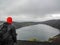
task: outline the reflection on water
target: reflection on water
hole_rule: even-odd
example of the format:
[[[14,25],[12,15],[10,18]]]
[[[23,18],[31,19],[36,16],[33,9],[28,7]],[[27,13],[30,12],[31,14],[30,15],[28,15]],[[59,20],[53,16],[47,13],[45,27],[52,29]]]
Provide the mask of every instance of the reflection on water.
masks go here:
[[[18,31],[16,31],[18,35],[17,36],[17,40],[28,40],[32,38],[35,38],[40,41],[46,41],[50,38],[58,34],[59,34],[59,30],[47,25],[42,24],[38,24],[38,25],[29,26],[18,29],[16,30]]]

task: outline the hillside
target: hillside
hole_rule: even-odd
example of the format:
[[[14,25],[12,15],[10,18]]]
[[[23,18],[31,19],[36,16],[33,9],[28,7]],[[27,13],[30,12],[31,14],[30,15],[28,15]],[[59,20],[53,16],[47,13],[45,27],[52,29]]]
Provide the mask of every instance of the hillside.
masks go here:
[[[42,22],[13,22],[14,26],[15,24],[16,29],[21,28],[27,26],[39,24],[43,24],[51,26],[55,28],[60,29],[60,20],[56,20],[58,19],[54,20],[50,20]],[[0,21],[0,24],[4,22],[5,21]]]

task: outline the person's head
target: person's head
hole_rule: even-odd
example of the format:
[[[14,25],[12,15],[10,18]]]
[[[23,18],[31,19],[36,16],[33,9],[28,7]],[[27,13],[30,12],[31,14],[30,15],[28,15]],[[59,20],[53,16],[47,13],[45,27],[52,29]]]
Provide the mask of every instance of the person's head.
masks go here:
[[[12,17],[7,17],[6,21],[7,23],[12,24]]]

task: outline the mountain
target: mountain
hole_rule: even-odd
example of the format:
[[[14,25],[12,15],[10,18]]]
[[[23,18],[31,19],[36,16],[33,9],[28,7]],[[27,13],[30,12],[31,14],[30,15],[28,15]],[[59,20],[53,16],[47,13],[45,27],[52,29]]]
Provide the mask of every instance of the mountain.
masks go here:
[[[14,22],[15,25],[17,29],[23,27],[32,25],[41,24],[49,25],[50,26],[56,28],[60,30],[60,20],[58,19],[54,20],[50,20],[41,22]]]
[[[55,28],[60,29],[60,20],[56,19],[57,20],[49,20],[41,23],[44,24],[51,26]]]
[[[51,20],[40,22],[13,22],[14,26],[15,24],[16,29],[21,28],[27,26],[39,24],[45,24],[51,26],[55,28],[60,29],[60,19],[54,19],[56,20]],[[4,21],[0,21],[0,25],[2,23],[4,23]]]

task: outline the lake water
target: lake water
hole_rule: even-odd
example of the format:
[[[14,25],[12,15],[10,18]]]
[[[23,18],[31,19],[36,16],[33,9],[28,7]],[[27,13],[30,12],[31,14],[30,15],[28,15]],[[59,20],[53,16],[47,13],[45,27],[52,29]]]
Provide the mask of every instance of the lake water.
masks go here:
[[[38,25],[29,26],[18,29],[17,29],[16,33],[19,34],[17,36],[17,40],[28,40],[32,38],[35,38],[40,41],[46,41],[50,38],[58,34],[59,34],[59,30],[50,26],[42,24],[38,24]]]

